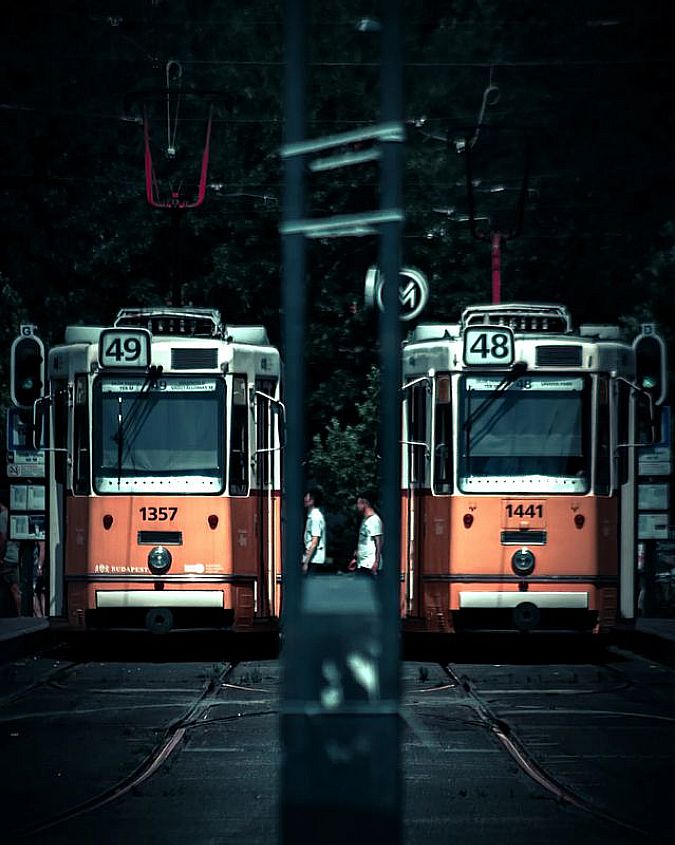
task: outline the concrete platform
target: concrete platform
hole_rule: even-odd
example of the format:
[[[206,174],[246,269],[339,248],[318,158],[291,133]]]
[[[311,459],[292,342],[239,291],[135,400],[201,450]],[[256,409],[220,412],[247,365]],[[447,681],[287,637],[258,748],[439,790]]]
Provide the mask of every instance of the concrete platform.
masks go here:
[[[636,627],[637,631],[649,635],[661,637],[675,642],[675,618],[640,618],[637,622]]]
[[[12,618],[0,618],[0,643],[8,640],[33,634],[49,628],[50,624],[48,618],[18,617]]]

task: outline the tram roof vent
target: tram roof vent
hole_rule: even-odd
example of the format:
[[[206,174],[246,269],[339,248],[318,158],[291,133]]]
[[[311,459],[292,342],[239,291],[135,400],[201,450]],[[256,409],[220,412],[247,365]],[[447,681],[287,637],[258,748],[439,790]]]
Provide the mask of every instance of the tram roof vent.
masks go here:
[[[235,326],[227,325],[225,328],[225,339],[238,343],[262,346],[269,346],[269,341],[265,327],[260,325],[244,326]]]
[[[72,325],[65,328],[65,344],[89,344],[98,343],[103,327],[95,326]]]
[[[171,368],[177,370],[208,369],[215,369],[218,365],[218,347],[201,347],[180,346],[171,349]]]
[[[600,340],[611,340],[615,341],[621,339],[620,327],[614,325],[590,324],[582,324],[579,328],[579,334],[583,337],[594,338]]]
[[[132,327],[147,328],[154,336],[179,336],[201,338],[222,338],[223,327],[219,310],[187,307],[156,306],[158,307],[126,308],[120,310],[114,323],[115,327]]]
[[[509,327],[516,333],[549,334],[566,334],[572,332],[572,324],[570,314],[565,306],[554,304],[501,303],[481,306],[471,306],[465,309],[462,315],[461,324],[463,328],[473,325],[501,325]]]
[[[410,334],[408,339],[410,343],[414,343],[426,341],[456,339],[460,336],[460,328],[459,324],[423,324],[417,326]]]
[[[540,345],[536,346],[535,355],[537,366],[550,366],[581,367],[583,360],[583,348],[582,344],[553,344],[549,345]]]

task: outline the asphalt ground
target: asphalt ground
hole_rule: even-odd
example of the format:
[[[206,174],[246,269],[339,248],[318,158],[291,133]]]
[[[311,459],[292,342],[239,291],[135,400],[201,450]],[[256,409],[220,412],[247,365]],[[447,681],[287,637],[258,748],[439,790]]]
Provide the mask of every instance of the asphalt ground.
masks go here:
[[[402,842],[406,845],[500,842],[521,845],[603,843],[675,842],[675,818],[672,814],[672,761],[675,756],[675,673],[670,665],[630,651],[624,642],[605,648],[594,643],[551,639],[507,642],[503,639],[446,645],[430,659],[407,659],[402,665]],[[6,661],[0,666],[0,769],[4,774],[0,839],[5,842],[77,843],[274,843],[278,838],[279,700],[280,666],[275,659],[252,659],[244,652],[194,661],[195,642],[169,652],[154,637],[142,643],[100,644],[94,649],[48,647],[46,651]],[[430,651],[430,645],[414,643],[406,651]]]

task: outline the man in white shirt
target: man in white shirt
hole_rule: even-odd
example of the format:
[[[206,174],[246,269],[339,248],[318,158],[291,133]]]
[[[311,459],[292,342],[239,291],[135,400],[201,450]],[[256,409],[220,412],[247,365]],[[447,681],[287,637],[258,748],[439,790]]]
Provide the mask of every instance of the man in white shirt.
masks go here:
[[[325,520],[320,508],[322,504],[322,494],[319,488],[312,488],[305,493],[304,502],[307,513],[304,535],[304,552],[302,560],[302,569],[303,573],[311,572],[315,574],[324,574],[334,571],[334,566],[326,562],[326,529]]]
[[[362,520],[359,532],[358,544],[356,554],[357,574],[367,574],[374,575],[382,569],[383,526],[381,519],[373,507],[373,496],[369,493],[361,493],[357,499],[357,509],[362,516]]]

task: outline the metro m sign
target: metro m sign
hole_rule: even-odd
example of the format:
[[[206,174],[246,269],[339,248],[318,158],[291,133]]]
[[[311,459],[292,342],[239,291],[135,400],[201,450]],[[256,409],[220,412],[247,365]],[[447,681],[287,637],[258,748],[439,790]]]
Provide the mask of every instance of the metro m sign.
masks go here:
[[[429,288],[425,275],[420,271],[413,268],[402,268],[400,272],[399,293],[401,308],[400,320],[407,321],[415,319],[421,312],[427,303],[429,295]],[[366,307],[376,305],[382,311],[384,310],[382,296],[384,281],[380,272],[376,266],[372,266],[367,270],[364,295]]]

